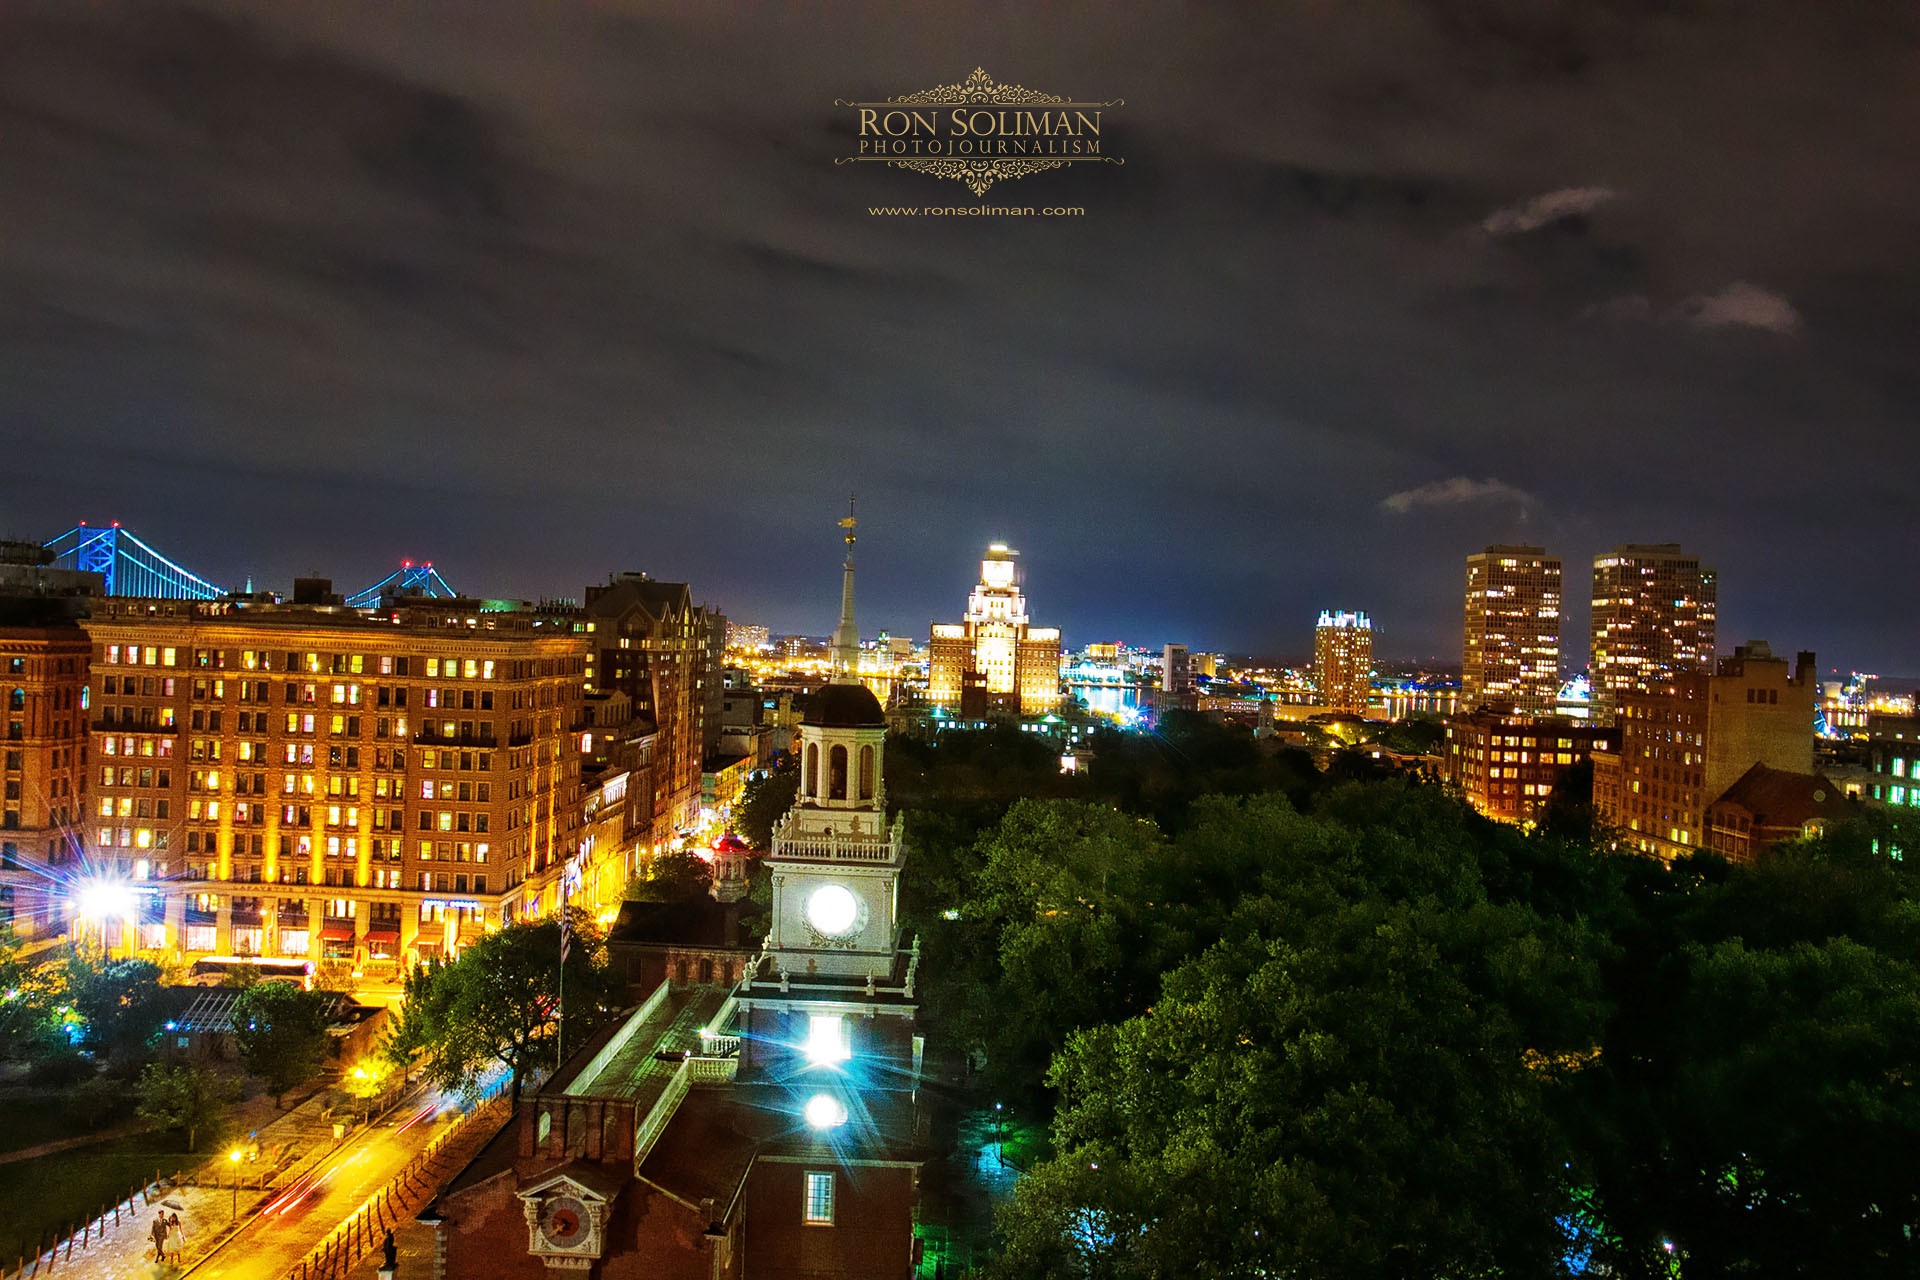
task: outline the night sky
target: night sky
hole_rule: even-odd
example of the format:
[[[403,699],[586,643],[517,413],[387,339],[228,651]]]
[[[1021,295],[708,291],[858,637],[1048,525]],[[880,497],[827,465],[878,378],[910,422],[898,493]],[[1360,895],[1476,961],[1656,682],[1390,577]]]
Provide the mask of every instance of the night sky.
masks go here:
[[[1721,570],[1721,652],[1753,635],[1845,668],[1917,673],[1915,449],[1920,383],[1920,17],[1907,1],[1308,2],[1198,10],[1177,6],[633,6],[611,3],[244,3],[186,6],[8,2],[0,31],[0,532],[37,538],[117,518],[208,579],[280,587],[310,571],[357,590],[414,556],[474,595],[570,595],[619,568],[685,581],[736,620],[824,634],[837,609],[836,517],[860,493],[862,630],[915,634],[960,613],[986,541],[1021,549],[1035,621],[1092,640],[1299,654],[1322,607],[1370,611],[1384,655],[1458,660],[1464,556],[1495,540],[1541,542],[1568,562],[1567,666],[1583,663],[1590,558],[1618,542],[1680,541]],[[979,203],[957,182],[831,159],[852,149],[852,115],[833,100],[885,98],[960,80],[978,65],[1000,81],[1079,99],[1117,99],[1102,136],[1126,166],[1078,166],[995,186],[986,203],[1084,206],[1083,219],[889,219],[868,206]]]

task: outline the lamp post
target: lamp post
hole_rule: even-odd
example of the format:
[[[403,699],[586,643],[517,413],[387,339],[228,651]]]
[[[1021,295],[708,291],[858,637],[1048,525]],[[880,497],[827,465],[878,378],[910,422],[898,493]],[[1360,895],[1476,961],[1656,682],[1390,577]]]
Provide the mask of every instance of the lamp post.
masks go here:
[[[996,1159],[1003,1168],[1006,1164],[1004,1155],[1003,1104],[996,1101],[994,1105],[995,1115],[995,1129]]]
[[[231,1219],[237,1221],[239,1180],[240,1176],[239,1162],[241,1158],[241,1151],[237,1147],[229,1152],[229,1159],[233,1166],[232,1175],[232,1208]]]

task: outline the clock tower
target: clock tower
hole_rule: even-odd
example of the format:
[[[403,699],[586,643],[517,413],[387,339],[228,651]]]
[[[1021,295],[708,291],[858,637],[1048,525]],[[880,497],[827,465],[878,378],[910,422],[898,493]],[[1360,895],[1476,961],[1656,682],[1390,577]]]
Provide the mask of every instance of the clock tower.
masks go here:
[[[794,806],[776,826],[766,864],[772,879],[772,912],[764,953],[738,994],[755,1032],[742,1052],[771,1068],[773,1057],[797,1054],[815,1067],[860,1056],[902,1064],[912,1060],[916,952],[901,947],[898,888],[904,853],[901,825],[887,820],[883,760],[887,720],[877,698],[858,679],[859,633],[853,617],[854,516],[841,520],[846,545],[840,622],[833,635],[833,677],[805,702],[797,743],[801,776]]]
[[[773,908],[767,949],[774,972],[883,978],[893,968],[897,946],[898,881],[902,854],[899,826],[887,824],[883,769],[886,718],[876,697],[857,678],[859,639],[853,616],[854,516],[841,520],[847,551],[843,567],[842,614],[833,637],[833,678],[805,702],[797,747],[802,773],[795,806],[776,827],[769,864],[773,886]]]

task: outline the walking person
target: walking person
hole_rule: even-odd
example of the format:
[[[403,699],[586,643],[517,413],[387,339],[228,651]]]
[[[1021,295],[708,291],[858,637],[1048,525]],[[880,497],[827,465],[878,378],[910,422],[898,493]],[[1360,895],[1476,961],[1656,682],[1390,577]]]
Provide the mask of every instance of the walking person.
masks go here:
[[[169,1230],[175,1242],[174,1247],[175,1257],[184,1256],[185,1234],[177,1211],[169,1215],[168,1220]]]
[[[157,1211],[150,1232],[154,1242],[156,1262],[163,1262],[166,1258],[166,1247],[169,1223],[165,1211]]]

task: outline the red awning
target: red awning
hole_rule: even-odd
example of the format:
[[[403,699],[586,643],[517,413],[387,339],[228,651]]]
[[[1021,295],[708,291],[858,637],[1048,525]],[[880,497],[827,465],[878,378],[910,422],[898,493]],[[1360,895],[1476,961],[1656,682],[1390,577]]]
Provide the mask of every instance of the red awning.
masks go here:
[[[378,942],[398,943],[400,937],[399,930],[395,928],[376,928],[368,928],[362,939],[369,943]]]
[[[352,942],[354,938],[354,930],[351,924],[341,925],[328,924],[323,926],[321,932],[321,940],[328,942]]]

